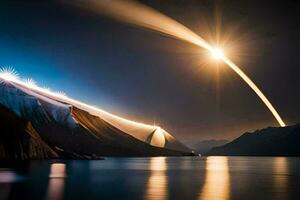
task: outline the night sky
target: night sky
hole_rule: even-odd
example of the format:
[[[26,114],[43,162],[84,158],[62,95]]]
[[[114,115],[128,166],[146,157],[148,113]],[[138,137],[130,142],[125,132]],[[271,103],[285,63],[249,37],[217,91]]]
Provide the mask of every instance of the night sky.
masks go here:
[[[207,139],[232,139],[246,131],[250,131],[269,126],[279,126],[272,115],[251,89],[228,67],[221,64],[217,65],[203,50],[196,46],[152,31],[119,22],[83,9],[64,4],[58,1],[30,1],[2,0],[0,4],[0,66],[13,66],[24,77],[31,77],[41,85],[66,92],[70,96],[108,111],[138,121],[159,125],[184,142]],[[185,25],[210,42],[216,41],[216,19],[222,18],[221,31],[221,40],[228,51],[228,56],[242,68],[262,90],[277,109],[286,123],[290,125],[300,122],[300,78],[300,49],[300,4],[296,0],[276,1],[246,0],[241,1],[235,0],[214,1],[210,0],[158,0],[143,2]]]

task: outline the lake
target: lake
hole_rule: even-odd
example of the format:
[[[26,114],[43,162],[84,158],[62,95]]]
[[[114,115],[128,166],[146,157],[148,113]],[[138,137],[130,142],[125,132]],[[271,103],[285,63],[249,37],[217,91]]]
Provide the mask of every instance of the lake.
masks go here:
[[[21,163],[10,163],[1,162],[0,167],[0,199],[97,199],[124,199],[165,200],[169,199],[200,200],[224,200],[228,199],[245,200],[265,200],[270,199],[275,200],[300,199],[300,158],[286,157],[213,157],[162,157],[140,158],[105,158],[105,160],[81,160],[59,161],[52,160],[46,161],[32,161]]]

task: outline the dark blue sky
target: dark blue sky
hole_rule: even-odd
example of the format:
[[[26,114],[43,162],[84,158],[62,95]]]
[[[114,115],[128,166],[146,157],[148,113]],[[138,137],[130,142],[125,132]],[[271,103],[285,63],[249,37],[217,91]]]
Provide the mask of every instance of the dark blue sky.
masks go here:
[[[202,50],[195,46],[154,32],[121,23],[108,18],[62,4],[57,1],[21,1],[11,0],[0,2],[0,66],[13,66],[22,76],[34,78],[40,85],[64,91],[70,96],[128,118],[144,122],[159,124],[183,141],[218,138],[232,139],[243,132],[277,124],[273,117],[256,96],[240,78],[226,66],[220,66],[219,90],[217,90],[217,71],[215,65]],[[230,0],[218,1],[206,0],[200,1],[192,0],[188,1],[178,0],[160,1],[144,1],[148,5],[176,19],[210,41],[214,38],[215,22],[214,18],[216,9],[222,12],[222,38],[229,37],[228,47],[232,49],[231,56],[265,93],[288,124],[300,122],[299,65],[299,32],[299,4],[295,1],[278,1],[266,2],[245,0],[241,2]]]

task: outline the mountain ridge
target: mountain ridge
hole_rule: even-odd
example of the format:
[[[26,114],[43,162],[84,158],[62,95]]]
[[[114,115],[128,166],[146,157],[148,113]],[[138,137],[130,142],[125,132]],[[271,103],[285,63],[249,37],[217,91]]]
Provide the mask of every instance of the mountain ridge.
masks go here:
[[[99,112],[91,110],[83,110],[84,106],[77,105],[62,101],[59,99],[52,98],[25,87],[13,83],[0,81],[0,118],[4,125],[0,126],[1,131],[0,134],[0,158],[9,159],[34,159],[65,158],[88,159],[97,159],[103,156],[171,156],[192,155],[192,151],[174,138],[174,137],[164,130],[160,128],[148,125],[144,125],[114,116],[105,112]],[[11,143],[12,149],[6,145],[8,140]]]
[[[207,155],[214,155],[243,156],[300,156],[300,148],[299,144],[300,140],[300,123],[294,125],[283,127],[268,127],[263,129],[257,130],[252,133],[247,132],[242,135],[231,142],[225,145],[213,148],[212,150],[207,153]]]

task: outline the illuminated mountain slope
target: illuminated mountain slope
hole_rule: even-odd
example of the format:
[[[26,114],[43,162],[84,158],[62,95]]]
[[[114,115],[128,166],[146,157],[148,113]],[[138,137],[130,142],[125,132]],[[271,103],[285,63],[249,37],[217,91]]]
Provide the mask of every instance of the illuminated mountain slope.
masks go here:
[[[72,158],[98,158],[101,156],[140,156],[171,155],[175,156],[184,155],[190,155],[191,151],[179,142],[172,136],[161,128],[130,121],[105,112],[106,111],[92,109],[79,102],[68,102],[68,100],[53,97],[35,90],[16,83],[4,81],[0,84],[0,89],[1,121],[12,125],[1,131],[0,135],[6,139],[0,141],[0,152],[15,152],[11,157],[26,158],[53,158],[57,157]],[[14,148],[7,149],[6,140],[10,140],[16,147],[21,141],[22,145],[21,153]],[[16,133],[18,139],[13,139],[9,137],[12,132]],[[30,139],[24,140],[25,134]],[[31,145],[35,148],[26,148]],[[3,155],[0,153],[0,157],[6,157]]]

